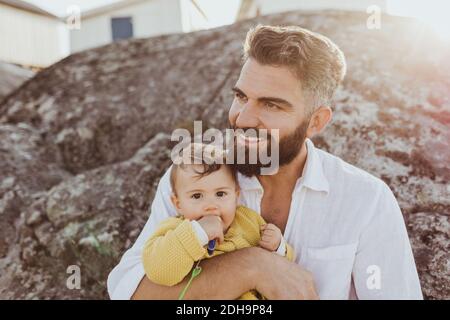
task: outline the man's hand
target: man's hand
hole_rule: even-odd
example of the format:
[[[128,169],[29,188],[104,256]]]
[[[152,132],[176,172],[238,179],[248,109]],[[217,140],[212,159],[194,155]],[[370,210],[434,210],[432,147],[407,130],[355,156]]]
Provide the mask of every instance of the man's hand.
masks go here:
[[[222,221],[219,216],[210,215],[202,218],[197,221],[208,235],[208,240],[218,239],[220,244],[224,239],[223,226]]]
[[[319,299],[314,285],[313,278],[311,273],[294,262],[291,262],[281,256],[272,254],[265,250],[255,247],[252,248],[263,252],[257,255],[263,258],[261,262],[263,267],[263,271],[257,278],[255,289],[269,300],[315,300]]]
[[[259,243],[259,246],[267,250],[272,251],[276,251],[278,248],[280,244],[282,239],[282,235],[281,230],[275,225],[270,223],[261,226],[261,239]]]

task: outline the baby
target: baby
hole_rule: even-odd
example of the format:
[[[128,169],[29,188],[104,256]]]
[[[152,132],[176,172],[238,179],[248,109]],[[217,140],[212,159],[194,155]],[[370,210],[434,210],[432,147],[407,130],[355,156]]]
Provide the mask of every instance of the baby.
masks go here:
[[[194,152],[190,152],[189,158],[179,158],[180,164],[172,164],[170,179],[172,189],[171,200],[179,216],[169,218],[161,223],[158,229],[146,242],[142,254],[143,265],[147,276],[154,283],[170,286],[180,283],[192,269],[195,263],[200,260],[247,247],[256,246],[272,251],[293,261],[294,257],[294,250],[285,241],[279,228],[272,224],[267,224],[259,214],[246,207],[238,205],[239,195],[239,188],[236,175],[231,166],[213,161],[224,155],[217,148],[211,153],[214,159],[201,157],[201,164],[194,164]],[[245,294],[239,299],[257,299],[263,297],[254,290]],[[217,240],[217,244],[212,254],[208,254],[206,247],[210,240]],[[205,151],[205,145],[200,145],[201,150]],[[189,149],[193,151],[195,145],[190,145]]]

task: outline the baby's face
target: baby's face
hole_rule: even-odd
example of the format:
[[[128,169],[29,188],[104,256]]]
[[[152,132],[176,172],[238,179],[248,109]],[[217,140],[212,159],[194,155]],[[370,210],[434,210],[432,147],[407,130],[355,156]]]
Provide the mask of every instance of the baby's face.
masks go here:
[[[198,220],[205,216],[211,215],[215,215],[221,218],[225,232],[231,224],[235,216],[235,212],[239,197],[239,191],[228,169],[224,165],[218,170],[200,178],[195,172],[194,169],[201,172],[202,167],[198,165],[190,165],[185,168],[177,170],[175,186],[177,195],[173,195],[172,199],[179,215],[180,214],[189,220]]]

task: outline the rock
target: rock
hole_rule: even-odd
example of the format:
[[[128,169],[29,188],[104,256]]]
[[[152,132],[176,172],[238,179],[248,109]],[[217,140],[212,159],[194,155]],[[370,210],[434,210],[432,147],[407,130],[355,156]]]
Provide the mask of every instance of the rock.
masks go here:
[[[131,234],[136,237],[136,230],[142,229],[148,217],[146,210],[161,172],[170,165],[170,136],[160,132],[127,161],[91,170],[67,179],[48,190],[46,194],[31,204],[24,214],[26,222],[19,231],[19,244],[21,255],[21,264],[27,272],[15,274],[15,281],[27,284],[29,288],[28,292],[40,298],[93,298],[106,297],[105,279],[125,249],[125,244]],[[90,288],[83,297],[78,290],[71,291],[65,287],[66,269],[72,265],[79,265],[83,276],[82,285]],[[29,274],[47,274],[51,271],[46,284],[37,290],[37,284]],[[14,293],[2,293],[9,298],[23,298],[22,293],[18,296]]]
[[[132,245],[148,218],[148,212],[159,178],[169,165],[170,135],[174,128],[192,126],[192,120],[204,120],[203,127],[227,128],[227,113],[233,97],[231,90],[240,73],[242,42],[248,29],[257,24],[296,24],[326,34],[342,48],[348,60],[348,76],[335,96],[334,119],[324,133],[314,138],[316,145],[371,173],[387,182],[397,197],[406,221],[425,297],[431,299],[450,299],[449,230],[450,131],[449,126],[450,102],[449,51],[429,33],[419,31],[420,26],[410,19],[383,16],[381,30],[366,29],[366,13],[326,11],[306,13],[294,12],[262,17],[207,31],[124,41],[73,55],[42,71],[0,104],[0,215],[7,218],[0,221],[0,298],[107,298],[106,277],[126,249]],[[79,265],[81,272],[81,290],[71,290],[66,286],[68,266]]]
[[[36,129],[24,123],[18,125],[0,124],[0,244],[0,258],[4,257],[8,251],[8,247],[16,238],[16,233],[14,225],[14,221],[19,218],[21,211],[31,205],[35,198],[39,196],[40,191],[45,190],[69,177],[69,173],[65,171],[59,166],[57,157],[55,157],[54,148],[50,145],[44,145],[39,134]]]
[[[450,279],[450,254],[449,249],[450,227],[450,220],[448,214],[441,214],[437,212],[420,212],[410,216],[408,225],[410,232],[410,239],[414,249],[415,257],[421,279],[423,291],[425,297],[436,299],[448,299],[448,294]]]

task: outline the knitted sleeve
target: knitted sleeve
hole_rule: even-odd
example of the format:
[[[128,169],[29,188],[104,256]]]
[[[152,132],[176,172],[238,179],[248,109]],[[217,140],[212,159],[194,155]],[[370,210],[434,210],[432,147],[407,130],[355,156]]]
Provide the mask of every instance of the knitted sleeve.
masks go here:
[[[147,241],[144,246],[142,254],[142,260],[145,272],[148,278],[153,282],[161,285],[172,286],[182,281],[191,270],[195,261],[197,261],[204,257],[206,253],[206,249],[202,247],[194,231],[190,221],[177,218],[169,218],[162,223],[159,228]]]
[[[244,213],[247,217],[251,217],[253,221],[255,221],[261,228],[261,226],[266,224],[266,222],[262,217],[261,215],[257,213],[250,209],[243,206],[239,207],[240,212]],[[286,255],[285,257],[290,261],[294,261],[295,259],[295,251],[292,246],[290,246],[286,241]]]
[[[293,246],[289,245],[286,241],[286,258],[290,261],[294,261],[295,259],[295,250],[291,247]]]

